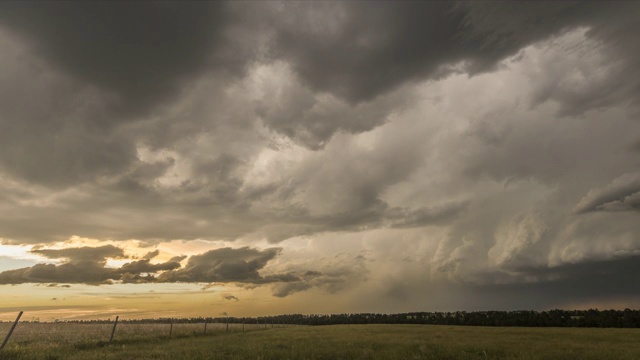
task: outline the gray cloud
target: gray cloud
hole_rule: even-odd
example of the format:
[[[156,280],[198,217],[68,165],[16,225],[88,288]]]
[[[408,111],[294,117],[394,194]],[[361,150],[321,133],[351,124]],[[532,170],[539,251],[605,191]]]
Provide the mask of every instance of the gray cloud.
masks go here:
[[[0,274],[0,284],[42,283],[55,282],[97,284],[109,283],[116,275],[113,271],[106,269],[98,264],[86,262],[77,264],[70,263],[61,265],[45,264],[38,264],[31,267],[5,271]]]
[[[278,248],[271,248],[262,250],[253,249],[248,247],[238,248],[239,249],[227,248],[212,250],[202,254],[190,257],[185,267],[179,270],[164,273],[159,276],[158,281],[163,282],[232,282],[261,283],[281,280],[277,276],[267,277],[260,276],[259,272],[268,262],[276,257],[282,249]]]
[[[221,41],[221,29],[225,24],[224,5],[218,2],[156,3],[142,3],[128,4],[69,2],[40,4],[8,1],[2,4],[0,22],[25,38],[36,52],[56,67],[82,81],[86,81],[116,94],[117,100],[115,105],[120,116],[111,120],[116,121],[124,115],[148,110],[153,105],[178,92],[184,81],[212,63],[224,61],[214,50]],[[107,123],[94,119],[96,126],[106,127]]]
[[[306,271],[300,278],[287,282],[281,282],[277,283],[272,286],[272,294],[273,296],[282,298],[300,292],[306,291],[315,288],[317,288],[328,293],[336,293],[344,289],[347,285],[349,278],[352,274],[344,269],[339,269],[338,271],[334,270],[329,274],[324,274],[314,271]]]
[[[142,257],[143,260],[148,260],[152,259],[157,256],[158,256],[160,252],[156,249],[157,250],[151,251],[149,252]]]
[[[599,109],[637,97],[640,82],[626,75],[636,71],[638,60],[634,29],[639,6],[629,3],[560,3],[528,2],[524,4],[509,4],[464,2],[452,3],[416,2],[363,4],[363,3],[328,3],[306,5],[288,3],[264,12],[273,16],[273,56],[277,59],[285,59],[301,80],[302,84],[286,84],[272,93],[269,104],[260,107],[259,112],[267,126],[313,149],[319,149],[337,131],[362,132],[383,124],[391,113],[402,106],[396,97],[383,96],[405,84],[427,79],[440,79],[452,73],[464,73],[475,75],[496,69],[501,61],[527,46],[579,27],[589,29],[586,36],[597,41],[604,51],[621,55],[601,59],[605,76],[594,76],[587,65],[578,67],[560,58],[534,76],[540,78],[534,102],[556,101],[561,105],[560,114],[575,115],[591,109]],[[280,19],[283,13],[296,15],[285,22]],[[578,56],[587,57],[583,50],[576,50]],[[287,86],[298,88],[287,95]]]
[[[36,249],[31,252],[53,259],[62,259],[63,263],[59,265],[49,264],[37,264],[32,267],[10,270],[0,273],[0,284],[41,283],[82,283],[95,285],[112,283],[113,280],[121,280],[125,282],[154,282],[155,278],[151,274],[161,271],[175,270],[181,266],[178,262],[173,261],[157,264],[151,264],[148,259],[130,262],[119,268],[109,268],[105,266],[107,258],[118,259],[126,258],[122,249],[109,245],[98,247],[88,247],[61,249],[57,250],[51,249]],[[143,276],[144,272],[148,275]]]
[[[640,173],[627,173],[615,179],[605,187],[591,189],[579,202],[574,208],[574,212],[579,213],[584,213],[594,211],[621,211],[638,210],[640,207]]]
[[[462,203],[455,203],[451,204],[446,204],[439,207],[421,208],[413,210],[398,208],[389,209],[387,217],[385,218],[390,219],[392,228],[407,228],[446,223],[458,216],[466,208],[466,204]]]
[[[438,78],[452,71],[467,71],[473,73],[490,70],[501,60],[530,44],[565,29],[588,24],[594,14],[601,13],[607,8],[596,4],[575,3],[477,4],[473,2],[450,3],[418,2],[362,4],[364,3],[325,3],[308,6],[288,4],[279,11],[296,14],[290,20],[279,22],[276,37],[278,55],[288,59],[300,75],[315,90],[328,91],[355,102],[370,100],[376,96],[407,81],[413,81],[417,78]]]
[[[309,289],[313,286],[309,283],[301,281],[285,283],[274,285],[273,287],[272,294],[274,296],[282,298],[298,292],[304,291]]]
[[[105,266],[108,258],[116,259],[125,257],[122,249],[109,245],[95,248],[87,247],[55,250],[51,249],[32,250],[32,252],[54,259],[62,259],[63,263],[59,265],[49,264],[38,264],[31,267],[0,272],[0,284],[41,283],[68,283],[109,284],[116,280],[126,283],[168,282],[178,282],[197,283],[230,282],[260,284],[280,282],[296,281],[300,279],[291,273],[276,273],[263,276],[258,273],[281,252],[280,247],[260,250],[247,247],[239,248],[221,248],[190,257],[185,267],[181,268],[181,262],[186,256],[175,257],[164,263],[152,264],[147,258],[126,263],[118,268],[109,268]]]
[[[160,109],[174,102],[190,89],[199,76],[212,72],[221,75],[217,88],[223,88],[227,74],[241,74],[244,66],[224,38],[223,30],[229,17],[224,3],[214,2],[123,4],[71,2],[40,4],[8,1],[0,5],[0,43],[3,49],[0,63],[7,71],[2,73],[0,123],[6,131],[1,133],[0,169],[10,175],[35,184],[61,188],[126,173],[138,165],[137,146],[142,138],[130,129],[122,129],[150,116],[157,116]],[[169,147],[173,144],[164,142],[161,147]]]
[[[516,297],[542,288],[547,294],[517,297],[523,304],[550,303],[559,286],[581,277],[598,276],[589,264],[601,266],[629,280],[613,262],[637,253],[639,185],[637,172],[639,57],[636,26],[640,8],[636,3],[448,3],[414,2],[231,3],[51,4],[7,2],[0,4],[0,243],[5,244],[45,244],[78,236],[106,240],[138,239],[149,245],[167,240],[237,240],[251,247],[220,249],[191,257],[183,268],[184,255],[156,265],[157,250],[115,269],[105,267],[107,259],[126,257],[118,247],[34,251],[62,262],[0,272],[1,283],[234,282],[255,286],[269,284],[275,297],[306,296],[316,289],[328,293],[365,291],[373,304],[414,304],[423,307],[428,294],[447,306],[455,296],[494,288]],[[283,250],[251,248],[253,240],[279,242]],[[602,279],[591,293],[610,290]],[[636,293],[632,285],[616,293],[622,296]],[[508,302],[486,292],[483,300]],[[340,251],[351,255],[338,261],[332,257]],[[589,294],[585,281],[577,297]]]
[[[53,70],[46,64],[34,57],[18,42],[0,28],[0,44],[3,50],[0,61],[3,70],[0,91],[3,95],[0,99],[0,123],[5,130],[0,133],[0,170],[7,175],[35,184],[58,188],[93,180],[98,176],[103,176],[123,171],[135,158],[135,149],[130,138],[116,129],[106,130],[91,122],[104,123],[112,120],[106,108],[111,101],[109,95],[97,88],[80,83],[59,72]]]
[[[561,304],[577,303],[581,302],[614,300],[626,297],[640,295],[640,283],[634,279],[620,274],[633,274],[638,272],[638,255],[603,260],[583,262],[575,264],[567,264],[556,267],[534,268],[520,268],[518,274],[522,280],[500,284],[500,282],[493,281],[476,287],[480,296],[487,293],[504,294],[517,294],[519,303],[528,303],[541,308],[547,308]],[[553,298],[546,296],[546,294],[554,294]]]
[[[99,247],[90,247],[72,248],[56,250],[54,249],[38,249],[32,250],[32,252],[46,257],[52,259],[65,259],[69,263],[76,263],[89,262],[104,265],[107,258],[126,258],[122,249],[111,245],[106,245]]]
[[[463,62],[463,69],[473,72],[489,70],[500,60],[529,44],[565,29],[581,25],[604,26],[601,19],[622,12],[607,6],[580,3],[507,5],[463,3],[435,3],[413,2],[398,4],[323,3],[319,4],[235,4],[191,2],[187,3],[101,4],[68,3],[58,4],[34,4],[19,2],[5,2],[2,23],[26,38],[37,52],[64,71],[117,93],[124,108],[147,108],[173,93],[184,80],[210,66],[243,66],[236,53],[247,55],[242,48],[247,39],[237,27],[244,27],[246,32],[253,34],[269,29],[272,34],[270,57],[286,59],[312,88],[332,92],[340,97],[355,101],[368,100],[402,83],[420,77],[441,77],[453,63]],[[236,37],[235,45],[224,37],[230,34]]]
[[[122,266],[119,270],[124,273],[138,274],[141,273],[156,273],[160,271],[174,270],[180,268],[181,266],[179,262],[169,261],[165,263],[155,264],[151,264],[149,259],[140,260],[128,263]]]
[[[381,98],[374,102],[351,104],[336,96],[325,93],[318,93],[303,85],[298,78],[285,63],[277,63],[269,68],[271,80],[262,85],[264,89],[264,96],[256,102],[256,112],[266,126],[310,149],[315,150],[322,149],[335,133],[339,132],[354,133],[359,133],[370,130],[387,122],[393,114],[401,109],[412,100],[413,96],[407,91],[399,90]]]
[[[313,258],[304,259],[298,259],[294,256],[289,255],[289,257],[281,266],[292,274],[296,274],[296,278],[290,280],[290,281],[274,283],[271,287],[272,295],[276,297],[283,298],[297,293],[314,290],[327,294],[337,294],[357,285],[366,282],[366,260],[361,256],[352,256],[352,254],[345,252],[340,252],[332,256],[326,257],[317,256]],[[310,267],[322,270],[307,270]]]

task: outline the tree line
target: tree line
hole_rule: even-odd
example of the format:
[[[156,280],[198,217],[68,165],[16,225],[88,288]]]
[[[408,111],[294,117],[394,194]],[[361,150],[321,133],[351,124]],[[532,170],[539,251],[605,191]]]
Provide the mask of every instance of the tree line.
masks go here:
[[[448,312],[417,312],[392,314],[370,313],[328,314],[291,314],[257,317],[234,317],[230,316],[218,317],[166,318],[120,320],[124,323],[234,323],[276,325],[306,325],[310,326],[348,324],[421,324],[444,325],[485,326],[559,327],[598,327],[621,328],[640,328],[640,310],[600,310],[596,309],[582,310],[560,310],[556,309],[547,311],[476,311],[468,312],[464,311]],[[77,320],[65,322],[84,323],[106,323],[111,320]]]
[[[296,324],[309,325],[358,324],[421,324],[444,325],[483,326],[512,326],[535,327],[601,327],[634,328],[640,327],[640,310],[603,310],[592,309],[588,310],[561,310],[539,311],[480,311],[468,312],[464,311],[448,312],[421,312],[390,314],[364,313],[352,314],[317,315],[283,315],[284,319]]]

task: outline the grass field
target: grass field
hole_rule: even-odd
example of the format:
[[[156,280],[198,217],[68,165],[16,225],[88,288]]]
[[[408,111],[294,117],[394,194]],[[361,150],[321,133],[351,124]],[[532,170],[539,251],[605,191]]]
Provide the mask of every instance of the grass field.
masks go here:
[[[62,322],[54,323],[26,323],[19,323],[11,337],[11,344],[29,347],[46,347],[55,346],[59,343],[73,344],[80,343],[94,343],[105,342],[109,340],[113,327],[113,323],[66,323]],[[161,323],[143,324],[120,322],[115,333],[114,340],[147,340],[168,338],[170,333],[175,337],[203,334],[205,330],[205,323],[176,323],[171,326],[169,323]],[[208,323],[206,332],[224,332],[227,324],[219,323]],[[11,325],[9,322],[0,323],[0,337],[7,333]],[[244,328],[247,331],[264,329],[264,325],[247,324]],[[244,325],[231,323],[228,330],[232,332],[242,331]]]
[[[111,345],[93,342],[61,343],[39,346],[38,342],[9,344],[0,354],[0,359],[242,359],[613,359],[640,359],[640,329],[528,328],[468,327],[416,325],[338,325],[334,326],[274,328],[260,331],[234,332],[227,333],[218,331],[205,334],[177,336],[171,339],[158,337],[144,339],[136,338],[120,338]]]

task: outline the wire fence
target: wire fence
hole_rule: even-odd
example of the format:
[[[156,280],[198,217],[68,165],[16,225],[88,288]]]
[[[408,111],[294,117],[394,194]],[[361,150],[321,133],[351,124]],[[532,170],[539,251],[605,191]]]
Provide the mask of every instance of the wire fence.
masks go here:
[[[134,320],[94,321],[70,321],[48,322],[27,321],[21,322],[0,322],[0,340],[4,339],[7,348],[25,346],[34,347],[48,347],[52,345],[70,345],[113,342],[150,339],[168,339],[174,337],[180,337],[228,332],[246,332],[270,329],[276,327],[287,327],[292,325],[262,322],[252,319],[246,323],[234,319],[235,322],[223,322],[219,319],[207,319],[203,318],[195,321],[187,319]],[[15,326],[14,331],[10,330]]]

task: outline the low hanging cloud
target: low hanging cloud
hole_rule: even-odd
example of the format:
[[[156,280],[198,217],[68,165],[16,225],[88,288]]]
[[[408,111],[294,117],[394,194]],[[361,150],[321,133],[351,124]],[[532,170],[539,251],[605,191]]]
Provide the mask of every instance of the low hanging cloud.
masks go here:
[[[162,273],[158,278],[158,282],[203,282],[207,283],[218,282],[228,282],[251,283],[256,284],[287,280],[292,279],[286,275],[272,275],[264,277],[259,274],[259,270],[263,268],[280,253],[281,248],[272,248],[261,250],[246,247],[241,248],[225,248],[212,250],[202,254],[191,256],[184,268],[169,272]]]
[[[261,250],[247,247],[239,248],[222,248],[191,256],[183,269],[180,263],[186,256],[175,257],[164,263],[151,263],[150,257],[126,263],[118,268],[105,267],[107,258],[118,259],[127,258],[122,249],[109,245],[96,248],[88,247],[53,250],[55,249],[32,250],[33,253],[43,255],[51,259],[60,259],[64,262],[60,265],[50,264],[38,264],[31,267],[5,271],[0,273],[0,284],[41,283],[82,283],[95,285],[112,283],[117,280],[126,283],[171,282],[196,283],[237,283],[260,284],[296,281],[300,279],[293,273],[278,273],[262,276],[259,272],[280,253],[281,248],[272,248]],[[152,252],[153,258],[157,255]]]
[[[151,274],[161,271],[175,270],[181,266],[179,262],[173,261],[157,264],[151,264],[149,259],[140,260],[127,263],[119,268],[112,268],[106,267],[106,259],[124,259],[128,258],[122,249],[111,245],[107,245],[99,247],[86,247],[62,249],[43,249],[31,250],[32,253],[42,255],[50,259],[60,260],[64,263],[59,265],[51,264],[38,264],[31,267],[5,271],[0,273],[0,284],[41,283],[81,283],[95,285],[112,283],[113,281],[134,282],[154,282],[155,278]]]
[[[107,258],[121,259],[126,257],[122,249],[112,245],[107,245],[99,247],[86,247],[62,249],[35,249],[30,252],[41,255],[51,259],[66,259],[66,263],[84,263],[82,262],[95,263],[101,265],[105,264]]]
[[[574,212],[580,214],[596,211],[640,211],[640,172],[625,174],[615,179],[609,184],[604,187],[591,189],[579,202],[574,208]]]
[[[636,255],[622,256],[610,259],[584,262],[551,267],[522,267],[518,269],[513,269],[511,274],[491,273],[479,274],[477,283],[473,285],[481,293],[487,293],[504,294],[512,292],[519,295],[521,303],[541,304],[550,307],[554,300],[548,298],[543,294],[550,293],[556,294],[557,298],[573,299],[573,301],[591,301],[624,296],[637,296],[640,292],[640,282],[631,280],[619,275],[638,273],[640,266],[640,256]],[[594,287],[600,289],[599,293],[593,294]]]
[[[309,290],[313,288],[319,288],[331,293],[333,293],[342,288],[346,281],[347,273],[338,271],[339,272],[334,271],[331,275],[315,271],[306,271],[300,278],[290,282],[285,282],[274,284],[272,287],[272,292],[273,296],[282,298],[300,292]]]

